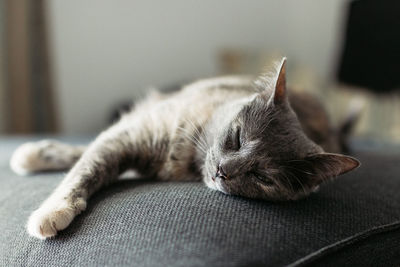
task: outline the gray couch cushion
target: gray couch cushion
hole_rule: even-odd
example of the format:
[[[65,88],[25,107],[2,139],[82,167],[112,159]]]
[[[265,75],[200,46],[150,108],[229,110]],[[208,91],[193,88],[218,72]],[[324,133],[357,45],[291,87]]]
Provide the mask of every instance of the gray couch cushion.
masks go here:
[[[71,226],[54,239],[42,241],[29,237],[24,228],[28,216],[45,199],[64,176],[59,173],[42,174],[29,177],[19,177],[12,173],[8,166],[9,157],[17,145],[26,140],[3,138],[0,142],[0,266],[97,266],[101,265],[164,266],[234,266],[265,265],[272,266],[316,264],[320,265],[361,264],[377,262],[381,264],[400,265],[400,230],[399,226],[400,212],[400,156],[371,153],[360,153],[359,157],[363,164],[360,169],[327,185],[307,199],[295,202],[273,203],[228,196],[208,189],[200,183],[162,183],[128,180],[122,180],[95,194],[90,201],[86,212],[78,216]]]

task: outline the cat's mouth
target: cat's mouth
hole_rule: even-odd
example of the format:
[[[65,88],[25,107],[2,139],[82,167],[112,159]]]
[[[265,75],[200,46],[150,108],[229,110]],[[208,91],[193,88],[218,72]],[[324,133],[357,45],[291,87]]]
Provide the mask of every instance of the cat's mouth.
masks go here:
[[[214,177],[213,184],[214,188],[219,191],[225,194],[229,194],[227,189],[226,182],[225,184],[224,180],[217,178],[216,180]]]
[[[216,190],[220,191],[223,193],[228,194],[228,192],[226,182],[229,178],[227,174],[226,174],[221,166],[221,164],[218,164],[216,168],[216,171],[214,175],[211,175],[211,178],[213,186]]]
[[[215,181],[215,179],[228,180],[228,176],[225,172],[223,168],[220,163],[217,166],[215,175],[213,177],[212,175],[212,180]]]

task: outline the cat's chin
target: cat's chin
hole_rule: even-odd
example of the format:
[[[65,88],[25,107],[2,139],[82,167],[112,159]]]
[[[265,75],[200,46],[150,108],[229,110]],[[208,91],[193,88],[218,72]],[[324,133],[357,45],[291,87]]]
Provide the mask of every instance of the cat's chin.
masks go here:
[[[229,194],[225,188],[224,190],[224,187],[218,179],[214,180],[208,177],[206,177],[205,179],[204,177],[204,182],[208,188],[209,188],[213,190],[219,191],[225,194]]]

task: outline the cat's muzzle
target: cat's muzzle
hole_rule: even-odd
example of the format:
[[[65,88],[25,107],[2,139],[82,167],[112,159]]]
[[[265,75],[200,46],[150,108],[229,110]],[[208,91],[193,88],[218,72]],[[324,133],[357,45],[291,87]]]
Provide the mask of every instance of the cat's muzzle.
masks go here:
[[[222,164],[219,164],[217,170],[215,177],[218,178],[222,179],[223,180],[227,180],[228,178],[228,176],[223,169],[221,165]]]

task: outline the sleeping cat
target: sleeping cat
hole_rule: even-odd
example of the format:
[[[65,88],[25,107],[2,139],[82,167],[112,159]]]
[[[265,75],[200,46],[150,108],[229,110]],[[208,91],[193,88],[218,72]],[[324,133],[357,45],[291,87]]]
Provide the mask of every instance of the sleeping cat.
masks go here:
[[[61,183],[50,196],[29,218],[27,228],[30,235],[42,239],[52,237],[69,225],[76,215],[85,210],[89,197],[102,187],[117,179],[124,172],[133,168],[144,177],[155,178],[162,180],[188,181],[203,180],[209,188],[228,194],[267,200],[295,200],[306,196],[317,189],[320,184],[359,166],[359,161],[349,156],[324,152],[323,148],[327,151],[336,152],[340,150],[339,140],[326,121],[326,114],[312,101],[293,93],[289,96],[286,86],[285,70],[286,58],[276,65],[276,71],[268,76],[263,76],[254,81],[251,77],[228,77],[203,80],[188,85],[179,91],[171,94],[154,94],[138,105],[115,124],[100,134],[88,147],[66,145],[51,140],[24,144],[15,151],[10,163],[13,170],[21,175],[39,171],[72,168]],[[315,121],[303,115],[314,104]],[[315,124],[327,124],[320,130]],[[289,102],[296,108],[296,115]]]

